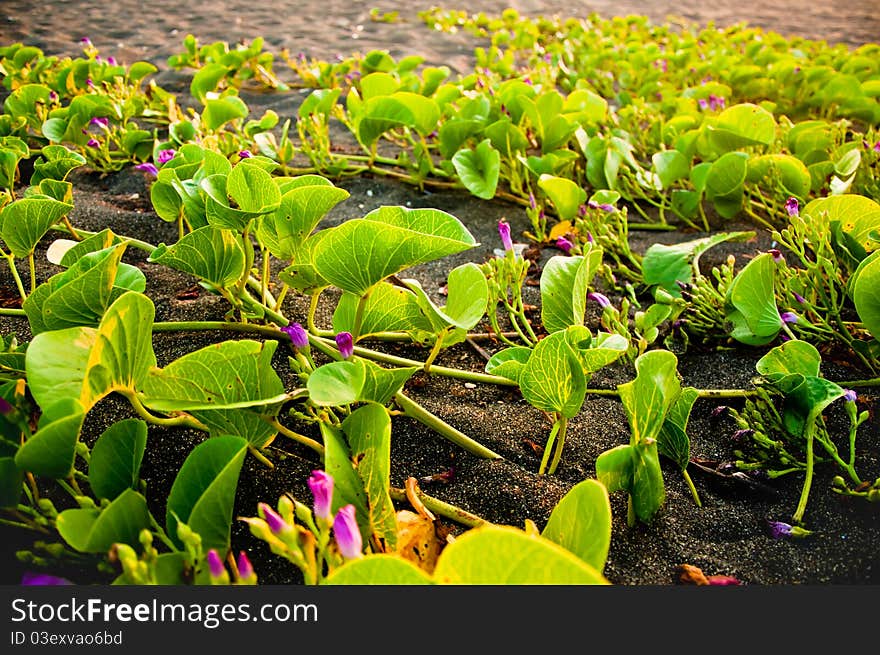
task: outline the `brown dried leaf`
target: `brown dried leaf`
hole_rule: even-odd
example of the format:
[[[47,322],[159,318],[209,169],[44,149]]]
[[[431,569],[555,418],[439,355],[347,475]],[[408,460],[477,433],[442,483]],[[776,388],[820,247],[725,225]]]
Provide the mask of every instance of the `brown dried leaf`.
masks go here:
[[[433,573],[436,563],[444,544],[438,537],[434,519],[406,510],[399,510],[397,514],[397,554],[413,563],[428,573]]]

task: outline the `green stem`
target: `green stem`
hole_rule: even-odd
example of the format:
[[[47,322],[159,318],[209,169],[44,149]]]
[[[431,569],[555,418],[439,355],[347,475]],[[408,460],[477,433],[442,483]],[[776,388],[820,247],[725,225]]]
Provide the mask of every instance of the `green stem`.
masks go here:
[[[273,463],[255,446],[249,443],[248,448],[249,452],[259,461],[269,469],[274,469],[275,467]]]
[[[443,341],[448,333],[449,329],[448,327],[441,330],[438,334],[434,345],[429,355],[424,364],[423,369],[425,373],[430,373],[431,366],[442,349]]]
[[[118,235],[120,239],[130,245],[151,254],[157,247],[147,242],[129,237]],[[81,240],[94,235],[98,233],[71,227],[69,229],[56,225],[50,229],[59,231],[70,232],[73,236]]]
[[[14,308],[0,308],[0,316],[10,316],[25,317],[27,316],[26,312],[22,309]]]
[[[357,342],[360,335],[365,310],[370,294],[369,290],[360,296],[356,309],[352,331],[352,336],[353,342]]]
[[[120,392],[123,396],[127,398],[135,411],[139,416],[148,422],[157,425],[165,427],[184,427],[196,429],[204,432],[208,432],[209,428],[193,417],[185,414],[172,418],[165,418],[159,417],[151,413],[142,403],[140,399],[135,392],[126,390]]]
[[[449,425],[417,403],[408,397],[401,390],[395,394],[394,399],[403,412],[408,416],[417,420],[438,433],[445,438],[469,452],[479,457],[487,459],[501,459],[502,456],[475,441],[463,433]]]
[[[307,317],[307,327],[310,333],[314,334],[318,334],[318,329],[315,323],[315,315],[317,311],[319,301],[323,288],[319,288],[314,291],[311,296],[309,309]]]
[[[415,492],[419,500],[432,512],[438,515],[454,521],[462,525],[473,528],[491,524],[487,521],[472,513],[428,495],[417,488]],[[403,502],[407,501],[406,493],[404,489],[392,487],[389,490],[389,494],[394,501]]]
[[[159,525],[155,518],[153,517],[152,513],[148,512],[149,521],[157,537],[173,552],[179,552],[179,548],[174,543],[168,536],[163,527]]]
[[[36,276],[35,259],[34,254],[35,253],[31,252],[28,257],[30,280],[30,291],[32,294],[35,290],[37,285],[36,282]]]
[[[4,253],[2,256],[6,259],[9,266],[10,272],[14,280],[22,300],[27,300],[27,294],[16,267],[14,263],[14,255]]]
[[[805,479],[798,505],[792,519],[798,524],[801,523],[805,512],[813,476],[814,460],[814,443],[816,412],[812,410],[808,415],[805,428],[806,448],[805,475]]]
[[[297,442],[310,448],[323,457],[325,449],[323,445],[312,439],[291,430],[279,422],[274,416],[271,420],[267,419],[270,424],[274,428],[281,434]]]
[[[872,378],[870,379],[856,380],[841,382],[837,382],[838,385],[845,388],[854,388],[867,387],[880,386],[880,378]]]
[[[261,325],[250,323],[246,324],[221,321],[173,321],[169,322],[155,322],[152,328],[154,332],[196,331],[219,330],[258,334],[268,338],[273,338],[279,340],[289,340],[288,336],[276,327],[267,325]]]
[[[695,502],[698,507],[702,508],[702,504],[694,484],[688,472],[686,467],[682,470],[682,474]]]
[[[543,475],[547,465],[553,445],[560,428],[560,422],[558,418],[554,423],[546,443],[542,459],[539,468],[538,475]]]
[[[557,436],[557,442],[553,458],[548,473],[552,475],[554,474],[561,459],[562,453],[564,446],[567,430],[568,419],[564,417],[560,417],[558,420],[560,427]]]

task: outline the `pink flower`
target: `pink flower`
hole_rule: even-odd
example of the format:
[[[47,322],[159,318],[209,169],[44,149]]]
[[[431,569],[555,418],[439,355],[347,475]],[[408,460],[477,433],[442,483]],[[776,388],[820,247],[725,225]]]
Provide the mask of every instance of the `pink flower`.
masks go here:
[[[355,517],[355,508],[351,503],[339,509],[333,523],[333,531],[336,543],[341,553],[345,559],[355,559],[361,557],[363,544],[361,535]]]
[[[156,156],[156,164],[162,165],[173,159],[176,153],[175,149],[162,149]]]
[[[498,230],[505,251],[513,250],[513,243],[511,237],[511,232],[510,225],[503,219],[498,222]]]
[[[335,337],[336,344],[343,359],[347,359],[352,356],[354,352],[353,337],[350,332],[340,332]]]
[[[133,167],[137,170],[143,171],[148,173],[154,177],[158,177],[158,170],[155,165],[149,162],[146,162]]]
[[[574,245],[570,240],[563,236],[560,236],[556,242],[556,246],[565,253],[569,254]]]
[[[329,521],[332,514],[331,508],[334,483],[332,476],[321,470],[314,470],[308,480],[309,487],[314,497],[314,512],[315,516],[321,519]]]

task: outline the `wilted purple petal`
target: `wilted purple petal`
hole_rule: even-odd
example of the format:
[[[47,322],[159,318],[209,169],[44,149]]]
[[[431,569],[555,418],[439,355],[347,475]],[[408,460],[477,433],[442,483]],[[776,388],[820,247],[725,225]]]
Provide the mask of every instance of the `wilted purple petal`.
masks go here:
[[[164,149],[160,150],[155,159],[157,164],[162,165],[173,159],[176,153],[175,149]]]
[[[51,586],[72,585],[73,583],[67,579],[47,574],[28,572],[24,572],[21,581],[21,585],[26,586]]]
[[[273,534],[278,534],[293,529],[281,516],[266,503],[258,503],[258,511],[265,521]]]
[[[91,78],[87,78],[86,81],[86,85],[91,88],[95,86],[93,81]]]
[[[797,216],[799,215],[799,203],[796,197],[789,197],[785,204],[785,208],[787,212],[790,217]]]
[[[532,210],[536,209],[537,207],[536,201],[534,195],[530,191],[529,196],[529,205]]]
[[[794,324],[798,322],[799,318],[794,312],[787,311],[780,314],[780,318],[783,323]]]
[[[848,389],[844,393],[844,399],[848,402],[856,402],[857,398],[857,394],[854,390]]]
[[[609,299],[603,294],[596,292],[589,292],[587,298],[596,302],[604,309],[610,307],[611,303]]]
[[[801,295],[796,292],[793,292],[793,295],[797,302],[804,304],[806,303],[806,299]]]
[[[314,470],[308,480],[308,484],[314,498],[314,513],[316,517],[329,521],[331,517],[332,513],[331,507],[334,484],[333,478],[323,470]]]
[[[59,95],[54,91],[50,91],[49,95],[48,97],[51,102],[57,102],[59,98]]]
[[[712,418],[717,418],[727,413],[730,408],[726,405],[722,405],[714,408],[711,413]]]
[[[92,138],[87,141],[87,146],[92,148],[96,148],[100,147],[100,142],[93,138]]]
[[[774,539],[780,539],[790,537],[792,533],[793,526],[787,523],[779,521],[768,521],[768,527],[770,531],[770,536]]]
[[[353,336],[348,332],[340,332],[335,337],[336,344],[343,359],[347,359],[353,355],[354,351]]]
[[[293,323],[281,328],[281,331],[287,334],[290,338],[293,345],[297,348],[301,349],[308,346],[308,336],[303,326],[299,323]]]
[[[345,559],[355,559],[362,556],[362,538],[355,517],[355,508],[353,504],[348,504],[339,509],[333,523],[333,531],[336,543],[341,553]]]
[[[773,248],[767,251],[772,255],[774,260],[777,264],[781,264],[785,261],[784,257],[781,251],[777,249]]]
[[[498,222],[498,230],[505,251],[509,251],[513,249],[513,243],[511,237],[511,232],[510,225],[503,219]]]
[[[739,442],[755,433],[754,429],[741,429],[734,432],[732,436],[731,435],[732,440]]]
[[[602,203],[598,205],[598,208],[606,212],[611,212],[616,211],[616,207],[614,205],[607,203]]]
[[[556,246],[565,253],[569,254],[574,245],[570,240],[563,236],[560,236],[556,242]]]
[[[154,164],[149,162],[144,162],[146,163],[139,164],[134,167],[137,170],[143,171],[148,173],[155,177],[159,176],[158,175],[158,170]]]
[[[109,119],[106,117],[93,117],[90,121],[90,125],[96,125],[100,127],[105,129],[109,127]]]

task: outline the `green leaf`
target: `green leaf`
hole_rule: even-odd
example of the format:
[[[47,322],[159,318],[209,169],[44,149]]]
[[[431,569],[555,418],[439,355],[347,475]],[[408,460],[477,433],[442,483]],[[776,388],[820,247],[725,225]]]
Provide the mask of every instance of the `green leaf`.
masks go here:
[[[375,333],[387,331],[408,331],[418,327],[428,330],[432,329],[430,322],[425,316],[415,294],[408,289],[385,282],[381,282],[374,286],[367,299],[364,307],[360,329],[360,338],[364,338]],[[333,332],[353,332],[359,296],[346,292],[341,296],[333,315]]]
[[[446,547],[439,558],[434,573],[434,579],[440,584],[474,585],[526,585],[549,584],[566,585],[609,584],[601,573],[575,555],[549,540],[529,535],[515,528],[504,526],[483,526],[470,530]]]
[[[753,158],[748,161],[747,181],[754,183],[762,182],[769,176],[778,176],[778,182],[786,194],[800,198],[804,198],[809,194],[812,180],[809,171],[802,161],[790,155],[774,153]]]
[[[655,153],[652,157],[653,172],[656,174],[660,181],[663,189],[669,189],[674,182],[687,177],[690,171],[689,163],[686,157],[680,152],[676,150],[666,150]]]
[[[0,477],[0,508],[5,508],[9,509],[16,508],[20,501],[22,494],[22,486],[24,479],[24,471],[17,467],[14,457],[14,447],[7,442],[0,442]]]
[[[556,332],[538,342],[526,364],[520,372],[518,381],[524,397],[534,407],[550,412],[558,412],[570,419],[578,413],[583,403],[586,391],[586,382],[581,367],[577,361],[567,341],[565,332]]]
[[[343,421],[342,428],[347,438],[355,463],[355,467],[367,494],[369,510],[369,535],[374,535],[390,549],[395,549],[397,538],[397,524],[395,510],[389,494],[390,472],[391,420],[387,410],[381,404],[369,403],[354,411]]]
[[[488,283],[480,268],[475,263],[466,263],[455,268],[449,274],[447,282],[447,304],[443,307],[437,307],[416,280],[402,280],[415,295],[416,302],[429,322],[427,326],[424,321],[415,322],[410,328],[437,331],[450,327],[456,327],[462,330],[469,330],[475,326],[485,314],[489,296]]]
[[[260,218],[256,231],[259,240],[273,255],[283,260],[294,259],[306,238],[310,235],[327,212],[349,196],[349,192],[331,185],[313,185],[293,187],[286,191],[281,198],[280,205],[273,213]]]
[[[134,292],[128,292],[115,301],[107,311],[98,328],[78,327],[37,334],[29,346],[26,355],[26,365],[29,387],[34,398],[41,407],[45,408],[62,399],[78,399],[86,413],[101,398],[114,391],[133,392],[156,361],[152,346],[152,327],[155,310],[150,298]]]
[[[0,213],[0,235],[12,253],[17,257],[27,257],[32,254],[37,244],[54,224],[73,209],[73,205],[61,202],[47,196],[37,196],[19,199],[5,206]]]
[[[375,554],[348,561],[328,575],[322,584],[335,585],[423,585],[434,584],[431,577],[411,562],[395,555]]]
[[[356,402],[360,397],[366,376],[365,367],[362,361],[358,359],[345,361],[331,362],[319,367],[310,374],[306,384],[311,402],[320,406],[341,406]]]
[[[564,329],[571,325],[583,325],[586,308],[586,297],[591,283],[602,261],[602,249],[590,247],[583,256],[552,256],[544,266],[540,281],[542,321],[546,330],[551,333]]]
[[[544,174],[539,177],[538,186],[548,197],[557,211],[560,220],[573,220],[578,214],[579,207],[586,201],[586,191],[570,179]]]
[[[612,517],[608,493],[604,485],[595,480],[587,479],[574,486],[562,499],[553,510],[541,534],[545,538],[561,546],[579,557],[597,571],[601,572],[604,568],[610,546]]]
[[[591,374],[616,361],[625,354],[629,348],[629,342],[622,334],[598,332],[595,338],[591,339],[588,347],[577,344],[573,338],[579,330],[575,330],[577,326],[573,326],[567,329],[567,339],[578,361],[587,380]]]
[[[239,437],[224,436],[211,438],[195,447],[185,460],[173,483],[168,499],[166,517],[166,530],[169,536],[179,546],[183,546],[177,536],[177,526],[180,521],[201,536],[203,550],[216,549],[223,554],[228,550],[234,500],[240,471],[247,449],[247,441]]]
[[[880,340],[880,254],[874,253],[859,266],[855,275],[852,294],[855,307],[860,319],[870,334],[876,339]]]
[[[723,232],[710,236],[672,245],[654,243],[645,252],[642,263],[644,283],[650,285],[657,285],[675,297],[680,298],[682,293],[676,281],[688,283],[692,280],[694,273],[699,270],[699,257],[710,248],[727,241],[745,241],[755,236],[755,232]]]
[[[126,489],[108,506],[102,509],[68,509],[58,515],[56,523],[59,534],[75,551],[87,553],[107,553],[115,543],[122,543],[140,549],[139,536],[141,530],[149,527],[150,523],[146,499],[140,494],[130,489]]]
[[[687,433],[687,426],[692,408],[699,395],[698,391],[692,387],[685,387],[681,392],[678,398],[669,410],[658,436],[658,448],[659,454],[669,458],[684,472],[690,460],[690,443]]]
[[[843,194],[814,199],[804,207],[801,212],[804,216],[822,217],[830,224],[838,222],[842,231],[848,235],[867,253],[875,251],[880,245],[877,241],[871,241],[870,236],[871,232],[880,228],[880,205],[874,200],[864,196],[852,194]]]
[[[733,322],[732,338],[748,345],[764,345],[776,338],[782,326],[774,295],[775,272],[776,266],[771,253],[762,253],[749,262],[734,279],[727,293],[727,319]]]
[[[532,349],[524,346],[517,346],[504,349],[494,354],[487,363],[485,369],[487,373],[507,378],[518,383],[520,375],[523,369],[532,353]]]
[[[230,197],[237,205],[240,211],[257,214],[263,214],[271,212],[278,208],[281,202],[281,194],[270,173],[263,170],[258,166],[245,164],[239,164],[232,169],[227,178],[226,189]]]
[[[207,94],[216,91],[219,84],[231,71],[228,67],[218,63],[205,63],[194,75],[190,85],[190,92],[192,96],[204,104],[207,99]]]
[[[672,352],[660,350],[646,352],[635,360],[636,378],[632,381],[618,386],[618,390],[631,427],[631,444],[649,443],[655,441],[669,410],[680,394],[681,389],[677,371],[677,358]]]
[[[192,275],[219,288],[226,288],[240,280],[245,270],[245,253],[240,238],[230,230],[222,229],[209,225],[194,230],[169,247],[161,243],[151,254],[148,261],[158,263]]]
[[[489,139],[485,139],[474,149],[465,148],[458,150],[452,158],[452,163],[463,185],[474,195],[483,199],[492,199],[496,191],[500,170],[500,153],[493,148]]]
[[[43,405],[44,410],[39,422],[38,429],[18,450],[15,456],[15,464],[20,470],[30,472],[36,475],[57,479],[67,478],[72,474],[76,447],[85,415],[83,407],[75,398],[63,398],[50,405]]]
[[[245,438],[250,444],[258,448],[263,448],[277,435],[277,431],[264,417],[276,416],[280,408],[280,404],[269,408],[263,408],[260,413],[247,409],[192,410],[188,412],[207,427],[211,437],[231,435]]]
[[[153,409],[165,412],[201,410],[236,409],[269,405],[285,401],[287,397],[282,383],[272,365],[272,357],[278,345],[277,341],[236,340],[212,344],[178,358],[163,368],[154,368],[144,377],[141,390],[143,403]]]
[[[213,132],[219,130],[222,126],[231,121],[246,118],[249,112],[248,108],[242,100],[235,96],[226,96],[226,97],[214,99],[207,99],[201,117],[203,123],[208,130]]]
[[[760,106],[750,103],[745,103],[728,107],[717,116],[714,126],[709,125],[709,134],[712,144],[722,152],[732,151],[745,146],[756,145],[770,146],[776,138],[776,122],[772,113]]]
[[[102,433],[92,449],[89,462],[89,483],[93,491],[98,498],[114,499],[127,489],[137,489],[140,468],[147,442],[147,423],[138,419],[126,419],[113,424]]]
[[[477,245],[472,235],[456,217],[439,210],[386,206],[371,212],[363,218],[349,220],[339,226],[322,231],[322,238],[315,243],[312,253],[313,261],[319,275],[345,291],[361,296],[386,277],[411,266],[460,252]]]

